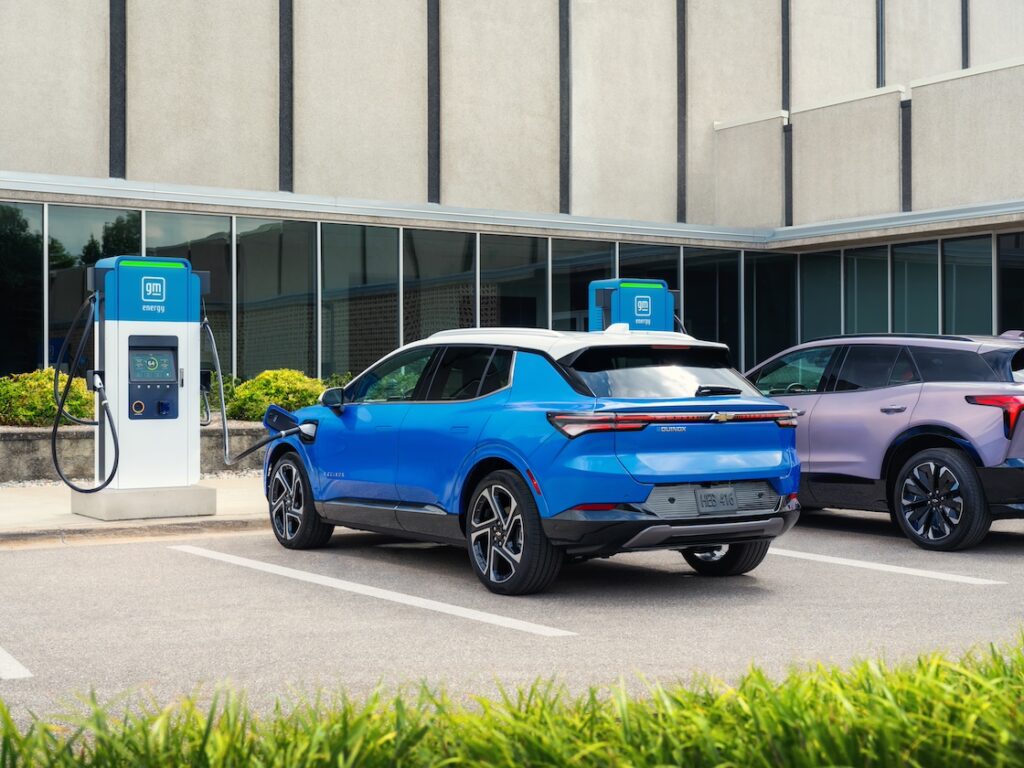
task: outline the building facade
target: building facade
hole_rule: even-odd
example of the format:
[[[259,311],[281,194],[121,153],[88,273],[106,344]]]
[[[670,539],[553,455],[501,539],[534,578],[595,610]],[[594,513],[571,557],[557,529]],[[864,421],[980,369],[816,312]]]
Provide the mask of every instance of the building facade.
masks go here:
[[[51,364],[85,293],[85,268],[105,255],[184,256],[213,276],[207,304],[225,366],[244,379],[268,368],[291,367],[319,376],[358,371],[389,350],[444,328],[501,325],[583,329],[589,281],[614,276],[663,278],[682,292],[682,318],[690,333],[728,343],[740,369],[800,340],[853,332],[998,333],[1024,325],[1024,0],[0,0],[0,310],[10,334],[0,349],[0,375]]]

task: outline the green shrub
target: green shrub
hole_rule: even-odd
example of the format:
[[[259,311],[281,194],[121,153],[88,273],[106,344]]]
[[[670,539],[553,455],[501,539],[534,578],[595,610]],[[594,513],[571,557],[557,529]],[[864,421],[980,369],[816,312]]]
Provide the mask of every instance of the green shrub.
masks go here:
[[[53,368],[0,378],[0,424],[16,426],[48,426],[52,424],[56,413],[56,405],[53,394]],[[65,404],[65,411],[78,418],[92,419],[94,415],[94,398],[81,378],[75,378]],[[68,377],[61,373],[59,385],[62,393]]]
[[[350,372],[329,374],[324,380],[324,388],[326,389],[330,388],[345,387],[353,378],[353,374]]]
[[[429,692],[387,700],[378,694],[359,704],[346,697],[321,697],[259,716],[235,693],[220,694],[207,708],[189,696],[163,707],[151,702],[129,707],[122,699],[105,708],[93,696],[81,717],[54,722],[32,719],[20,727],[0,700],[0,766],[206,766],[525,766],[796,766],[800,768],[823,765],[896,767],[1024,766],[1024,653],[1019,647],[1007,653],[996,651],[955,662],[938,655],[923,656],[915,663],[891,667],[875,662],[858,663],[848,670],[822,667],[791,673],[778,683],[754,669],[733,687],[712,683],[694,686],[651,687],[643,697],[632,697],[621,688],[572,696],[553,684],[541,684],[496,698],[460,702]]]
[[[319,396],[324,389],[324,384],[318,379],[308,377],[300,371],[288,369],[263,371],[253,379],[243,382],[234,388],[234,392],[227,405],[228,418],[251,421],[261,421],[269,404],[275,404],[289,411],[316,403]],[[225,398],[229,398],[225,390]]]

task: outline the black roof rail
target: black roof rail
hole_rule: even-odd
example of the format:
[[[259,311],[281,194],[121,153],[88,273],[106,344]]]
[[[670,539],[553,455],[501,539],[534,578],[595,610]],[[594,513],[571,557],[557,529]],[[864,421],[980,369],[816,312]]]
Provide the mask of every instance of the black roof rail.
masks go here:
[[[843,334],[820,337],[813,340],[815,341],[832,340],[847,340],[865,338],[887,338],[896,339],[903,338],[926,339],[973,342],[977,339],[965,336],[916,333],[861,333],[859,334]]]

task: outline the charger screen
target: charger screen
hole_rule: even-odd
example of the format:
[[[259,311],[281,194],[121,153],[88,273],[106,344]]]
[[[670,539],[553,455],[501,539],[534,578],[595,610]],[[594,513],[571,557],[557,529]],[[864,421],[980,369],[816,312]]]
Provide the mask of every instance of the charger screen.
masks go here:
[[[176,369],[173,351],[168,349],[132,349],[129,353],[130,377],[131,381],[176,381]]]

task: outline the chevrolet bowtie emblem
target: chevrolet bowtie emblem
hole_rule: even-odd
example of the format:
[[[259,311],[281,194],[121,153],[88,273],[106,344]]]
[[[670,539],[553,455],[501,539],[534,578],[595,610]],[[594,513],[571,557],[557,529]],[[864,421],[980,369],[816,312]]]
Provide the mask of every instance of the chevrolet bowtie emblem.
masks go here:
[[[732,420],[735,414],[723,412],[717,412],[711,415],[710,420],[716,422],[726,422]]]

